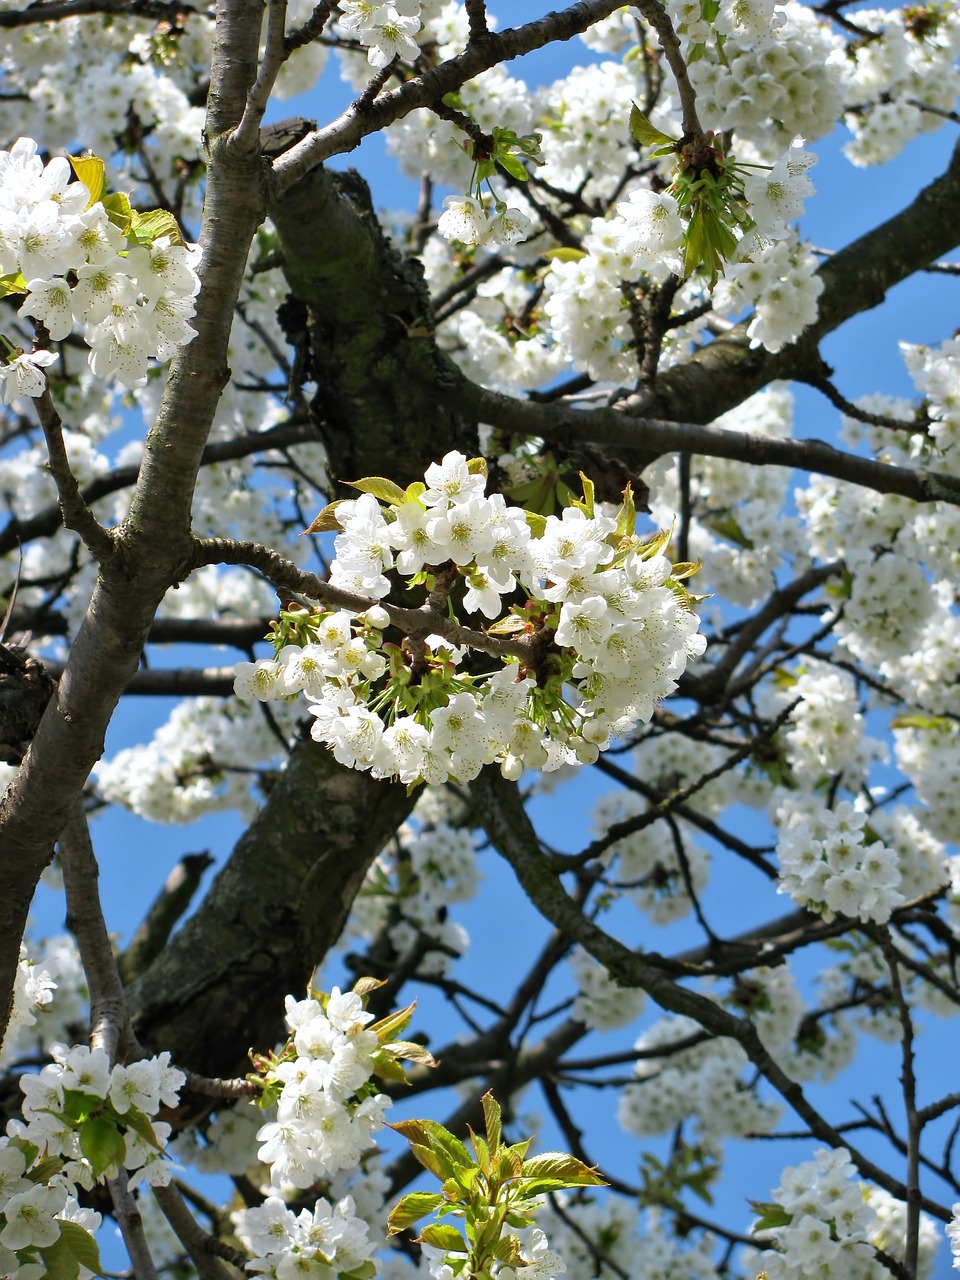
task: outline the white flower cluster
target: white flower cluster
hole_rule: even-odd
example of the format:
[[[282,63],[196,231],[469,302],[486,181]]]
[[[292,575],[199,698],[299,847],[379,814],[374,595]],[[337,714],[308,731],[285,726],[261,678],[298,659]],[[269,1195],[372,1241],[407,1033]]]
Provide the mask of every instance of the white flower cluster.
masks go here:
[[[485,497],[485,478],[453,451],[385,511],[372,493],[336,506],[341,532],[336,538],[330,583],[360,595],[383,598],[391,587],[385,572],[395,567],[404,575],[445,570],[464,582],[463,611],[497,619],[505,598],[522,588],[529,600],[506,619],[506,630],[528,642],[530,658],[510,654],[493,675],[476,677],[459,669],[465,654],[439,636],[428,636],[423,645],[381,646],[387,611],[371,608],[358,623],[344,613],[322,614],[312,625],[313,642],[284,646],[276,659],[237,665],[237,695],[265,701],[304,694],[316,719],[312,732],[343,764],[407,783],[473,779],[487,763],[499,762],[506,777],[518,778],[525,767],[548,770],[576,761],[592,762],[616,735],[651,717],[658,701],[674,690],[688,659],[706,648],[688,598],[672,579],[673,566],[659,551],[666,537],[643,543],[611,517],[571,505],[558,517],[536,518],[542,532],[534,538],[526,514],[497,494]]]
[[[693,908],[687,881],[695,894],[701,894],[709,878],[710,862],[707,852],[692,839],[689,825],[678,818],[676,822],[686,866],[686,874],[673,841],[665,838],[659,825],[651,824],[618,839],[603,852],[602,862],[613,869],[609,874],[613,888],[622,890],[651,921],[662,925],[687,916]],[[594,826],[599,836],[605,834],[612,825],[644,814],[649,808],[648,802],[634,792],[622,791],[602,796],[594,808]],[[640,776],[649,776],[641,770]]]
[[[306,1275],[313,1280],[333,1280],[337,1276],[370,1277],[375,1273],[370,1260],[377,1243],[369,1238],[367,1225],[357,1214],[352,1196],[343,1197],[334,1207],[325,1199],[317,1200],[312,1212],[304,1207],[297,1215],[278,1196],[270,1196],[260,1206],[240,1211],[234,1215],[239,1238],[255,1256],[247,1264],[247,1270],[266,1276],[271,1280],[302,1280]]]
[[[358,39],[367,50],[367,62],[375,69],[386,67],[398,56],[413,60],[419,55],[420,49],[416,39],[421,27],[421,0],[339,0],[341,12],[338,18],[339,29]]]
[[[773,1204],[766,1206],[772,1219],[790,1219],[781,1225],[753,1228],[758,1237],[772,1242],[773,1247],[749,1255],[746,1264],[752,1272],[763,1269],[769,1280],[802,1280],[811,1275],[842,1275],[853,1280],[879,1280],[890,1272],[874,1256],[873,1245],[900,1259],[905,1252],[906,1210],[881,1190],[850,1181],[856,1171],[846,1149],[816,1150],[813,1160],[784,1170],[780,1185],[771,1192]],[[927,1277],[931,1274],[939,1240],[936,1225],[922,1214],[917,1277]]]
[[[287,996],[285,1017],[292,1033],[293,1055],[283,1055],[266,1079],[280,1085],[277,1119],[258,1130],[259,1160],[269,1166],[273,1186],[307,1188],[322,1177],[357,1166],[362,1153],[374,1145],[372,1134],[383,1125],[384,1112],[391,1104],[386,1095],[370,1093],[357,1103],[353,1096],[369,1081],[374,1069],[373,1054],[380,1045],[376,1033],[364,1028],[374,1017],[364,1011],[359,994],[333,989],[324,1006],[314,997],[299,1001]]]
[[[0,1238],[0,1266],[4,1275],[12,1280],[40,1280],[51,1272],[37,1254],[60,1242],[64,1222],[72,1222],[91,1235],[100,1227],[101,1215],[90,1209],[81,1209],[67,1180],[57,1177],[44,1181],[37,1164],[30,1165],[22,1149],[7,1137],[0,1137]],[[93,1274],[81,1266],[80,1275],[85,1280]]]
[[[20,957],[14,983],[13,1002],[0,1052],[3,1058],[8,1058],[12,1047],[25,1029],[36,1025],[38,1011],[50,1004],[57,986],[52,972],[29,959],[25,943],[20,943]]]
[[[837,913],[882,924],[888,921],[892,911],[905,900],[898,888],[901,879],[896,852],[877,840],[866,843],[867,815],[848,801],[843,801],[832,809],[823,809],[800,820],[782,832],[776,849],[781,869],[778,892],[789,894],[797,904],[819,912],[830,920]]]
[[[170,1064],[170,1053],[111,1068],[105,1051],[78,1046],[53,1045],[54,1060],[35,1075],[22,1075],[19,1085],[24,1094],[22,1112],[26,1125],[13,1120],[7,1132],[32,1144],[48,1156],[60,1156],[64,1163],[60,1173],[67,1184],[90,1189],[101,1176],[114,1177],[119,1164],[134,1172],[132,1183],[142,1179],[152,1185],[166,1185],[171,1179],[172,1165],[163,1152],[171,1130],[166,1122],[153,1121],[150,1127],[155,1143],[143,1136],[143,1117],[154,1117],[162,1106],[175,1108],[185,1076]],[[95,1169],[86,1150],[103,1142],[105,1128],[111,1127],[119,1140],[111,1147],[117,1158],[104,1160],[102,1169]],[[99,1126],[94,1140],[84,1129],[89,1124]],[[134,1124],[123,1119],[129,1115]]]
[[[0,151],[0,275],[22,276],[28,294],[18,313],[43,323],[52,342],[62,341],[79,327],[90,350],[88,364],[97,378],[115,377],[128,388],[145,383],[149,358],[165,360],[196,335],[189,323],[200,283],[196,273],[199,250],[194,246],[173,245],[168,236],[159,236],[151,246],[128,243],[100,201],[91,204],[87,187],[73,179],[69,160],[59,156],[44,166],[35,141],[22,137],[7,151]],[[4,401],[41,394],[45,383],[40,370],[57,358],[51,351],[18,355],[0,367],[0,393]]]
[[[449,196],[444,199],[444,212],[440,215],[437,225],[437,232],[446,239],[468,245],[509,245],[525,239],[533,228],[533,222],[521,208],[507,206],[502,200],[497,202],[491,215],[488,201],[472,195],[461,196]]]
[[[640,1035],[634,1047],[646,1055],[638,1060],[634,1069],[637,1079],[623,1088],[618,1106],[617,1119],[623,1131],[636,1136],[665,1133],[690,1119],[701,1138],[710,1142],[722,1137],[771,1132],[779,1119],[780,1108],[759,1098],[754,1088],[742,1079],[749,1062],[743,1049],[731,1038],[705,1038],[699,1025],[687,1017],[668,1016]]]
[[[582,947],[576,947],[570,957],[569,962],[573,970],[578,992],[571,1010],[571,1016],[582,1021],[593,1030],[604,1031],[626,1026],[640,1015],[645,1002],[645,994],[641,988],[626,988],[617,984],[605,967],[596,961]]]
[[[546,1225],[552,1242],[562,1256],[568,1260],[568,1272],[574,1276],[595,1275],[601,1280],[614,1280],[624,1274],[641,1276],[648,1280],[718,1280],[718,1273],[711,1257],[715,1241],[709,1232],[681,1241],[672,1234],[659,1210],[649,1209],[641,1216],[636,1207],[612,1195],[600,1200],[569,1199],[555,1194],[549,1201],[558,1203],[559,1213],[548,1204],[537,1216]],[[593,1241],[603,1241],[602,1257],[597,1256]]]

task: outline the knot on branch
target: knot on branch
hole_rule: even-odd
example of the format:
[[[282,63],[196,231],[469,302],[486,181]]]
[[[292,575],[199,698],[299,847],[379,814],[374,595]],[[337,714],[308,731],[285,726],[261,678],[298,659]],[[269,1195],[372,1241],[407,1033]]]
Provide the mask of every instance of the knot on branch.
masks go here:
[[[17,647],[0,644],[0,761],[13,765],[20,764],[35,734],[45,708],[56,688],[56,683],[46,671],[42,663]]]

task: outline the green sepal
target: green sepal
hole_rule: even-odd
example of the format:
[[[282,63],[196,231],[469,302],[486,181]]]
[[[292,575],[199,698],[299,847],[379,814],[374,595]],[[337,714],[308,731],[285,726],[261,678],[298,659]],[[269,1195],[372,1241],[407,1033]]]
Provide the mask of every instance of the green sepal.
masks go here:
[[[441,1193],[412,1192],[404,1196],[391,1211],[387,1219],[388,1235],[397,1234],[428,1214],[433,1213],[448,1202]]]

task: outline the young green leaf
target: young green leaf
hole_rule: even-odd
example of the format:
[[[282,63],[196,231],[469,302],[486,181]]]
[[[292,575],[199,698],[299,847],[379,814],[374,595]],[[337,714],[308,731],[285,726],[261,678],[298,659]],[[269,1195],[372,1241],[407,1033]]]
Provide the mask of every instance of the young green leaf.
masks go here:
[[[643,147],[655,146],[660,147],[669,146],[672,150],[676,148],[676,141],[653,126],[637,105],[633,102],[629,119],[629,125],[632,136]]]
[[[447,1203],[444,1196],[439,1193],[413,1192],[403,1196],[390,1213],[387,1220],[388,1235],[394,1235],[410,1226],[421,1218],[435,1211]]]
[[[418,1241],[448,1252],[464,1253],[468,1252],[467,1243],[459,1231],[450,1224],[435,1223],[426,1225],[421,1232]]]
[[[400,505],[406,500],[406,492],[393,481],[383,477],[368,477],[355,482],[342,482],[364,493],[371,494],[380,501],[390,505]]]
[[[125,1141],[113,1121],[101,1118],[91,1118],[82,1123],[79,1133],[80,1152],[89,1160],[95,1177],[99,1178],[112,1167],[119,1167],[122,1163],[125,1152]]]
[[[606,1185],[605,1180],[597,1174],[595,1168],[590,1167],[571,1155],[560,1152],[546,1152],[524,1161],[520,1173],[521,1179],[559,1179],[566,1187],[581,1186],[597,1186]]]

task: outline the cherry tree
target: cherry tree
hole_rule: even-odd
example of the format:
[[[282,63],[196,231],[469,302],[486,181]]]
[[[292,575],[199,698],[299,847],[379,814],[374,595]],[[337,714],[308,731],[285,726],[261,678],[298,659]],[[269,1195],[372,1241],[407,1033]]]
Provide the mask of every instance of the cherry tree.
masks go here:
[[[960,864],[951,847],[960,808],[960,628],[956,608],[960,487],[960,339],[900,349],[915,395],[848,398],[822,343],[910,277],[956,276],[960,158],[852,244],[812,245],[801,234],[821,139],[843,125],[849,166],[887,164],[922,133],[958,124],[960,16],[947,4],[861,9],[844,0],[583,0],[556,10],[473,0],[218,0],[213,8],[151,0],[0,0],[0,412],[5,614],[0,643],[0,968],[5,1135],[0,1141],[0,1271],[19,1280],[96,1274],[111,1215],[137,1280],[159,1275],[547,1280],[555,1276],[931,1276],[949,1241],[960,1259],[959,1097],[919,1035],[957,1012]],[[172,827],[231,810],[248,824],[207,884],[208,854],[183,854],[121,948],[104,923],[96,852],[108,808]],[[420,193],[415,212],[377,212],[364,178],[342,161],[375,134]],[[739,1218],[710,1212],[732,1140],[778,1151],[779,1178],[744,1185]],[[529,901],[531,959],[504,987],[498,893]],[[282,100],[311,92],[322,75],[347,85],[350,104],[327,120],[279,119]],[[177,698],[167,718],[104,755],[108,725],[136,726],[131,698]],[[68,934],[42,937],[27,920],[40,880],[64,897]],[[792,383],[819,393],[818,437],[794,437]],[[559,847],[545,801],[559,814],[589,807],[590,836]],[[563,44],[566,72],[536,86],[530,59]],[[496,886],[472,940],[458,917],[482,894],[481,868]],[[877,1040],[896,1047],[889,1080],[861,1069]],[[599,1112],[623,1134],[613,1156],[594,1136]],[[415,1009],[418,995],[447,1002],[437,1025]]]

